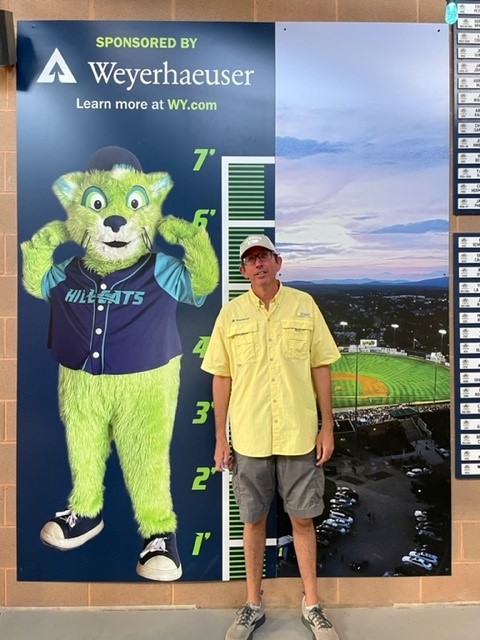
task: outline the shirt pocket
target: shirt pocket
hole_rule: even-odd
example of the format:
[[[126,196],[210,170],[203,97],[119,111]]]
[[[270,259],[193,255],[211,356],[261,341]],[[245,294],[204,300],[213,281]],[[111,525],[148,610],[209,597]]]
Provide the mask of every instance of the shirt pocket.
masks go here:
[[[233,323],[229,330],[228,335],[236,363],[240,366],[254,362],[258,359],[260,350],[258,325],[256,321],[249,321],[247,322],[237,322]]]
[[[309,358],[311,339],[313,328],[313,320],[310,318],[295,318],[282,320],[282,352],[287,358],[298,359],[304,359]]]

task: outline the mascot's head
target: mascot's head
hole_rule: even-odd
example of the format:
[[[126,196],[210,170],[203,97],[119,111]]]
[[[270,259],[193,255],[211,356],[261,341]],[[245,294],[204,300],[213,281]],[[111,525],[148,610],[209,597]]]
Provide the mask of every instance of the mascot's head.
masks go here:
[[[136,156],[126,149],[113,146],[100,149],[90,158],[86,172],[71,172],[58,178],[52,188],[67,213],[66,225],[71,238],[85,248],[85,262],[89,268],[103,273],[132,265],[143,255],[150,252],[158,224],[161,218],[161,206],[173,184],[169,175],[163,172],[145,174]]]

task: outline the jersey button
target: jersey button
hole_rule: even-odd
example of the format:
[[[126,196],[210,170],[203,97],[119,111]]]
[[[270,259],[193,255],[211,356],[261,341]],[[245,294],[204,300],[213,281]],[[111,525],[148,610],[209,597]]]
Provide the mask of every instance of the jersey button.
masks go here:
[[[100,356],[99,352],[96,352],[96,351],[92,353],[92,357],[95,359],[98,359]]]
[[[101,304],[97,306],[97,310],[99,311],[103,311],[104,309],[104,305],[101,305]]]
[[[107,285],[104,283],[103,282],[100,286],[100,289],[104,290],[107,289]]]
[[[101,328],[97,328],[96,330],[95,328],[95,332],[97,335],[101,335],[103,332],[103,330]]]

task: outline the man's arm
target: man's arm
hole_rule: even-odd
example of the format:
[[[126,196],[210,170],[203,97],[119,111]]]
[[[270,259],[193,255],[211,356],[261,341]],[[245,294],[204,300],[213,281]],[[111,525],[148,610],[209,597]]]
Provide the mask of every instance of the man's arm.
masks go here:
[[[231,388],[231,377],[213,375],[212,389],[214,409],[216,445],[214,456],[216,471],[224,471],[230,468],[232,460],[230,447],[227,436],[227,419]]]
[[[332,407],[332,391],[330,367],[327,365],[312,368],[312,378],[316,394],[321,416],[322,426],[318,434],[316,442],[316,452],[317,466],[326,463],[332,455],[334,450],[334,436],[333,432],[334,426]]]

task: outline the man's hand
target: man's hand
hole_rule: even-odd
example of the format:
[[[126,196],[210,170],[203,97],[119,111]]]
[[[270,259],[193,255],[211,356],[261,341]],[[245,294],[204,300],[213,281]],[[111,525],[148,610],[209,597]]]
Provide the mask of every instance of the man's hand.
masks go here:
[[[214,454],[215,466],[216,471],[224,471],[231,470],[233,463],[233,457],[229,443],[225,440],[226,441],[221,441],[216,443],[215,452]]]
[[[316,443],[316,466],[322,465],[328,461],[331,457],[333,453],[334,449],[334,440],[333,429],[327,428],[322,427],[319,432],[317,436]]]

